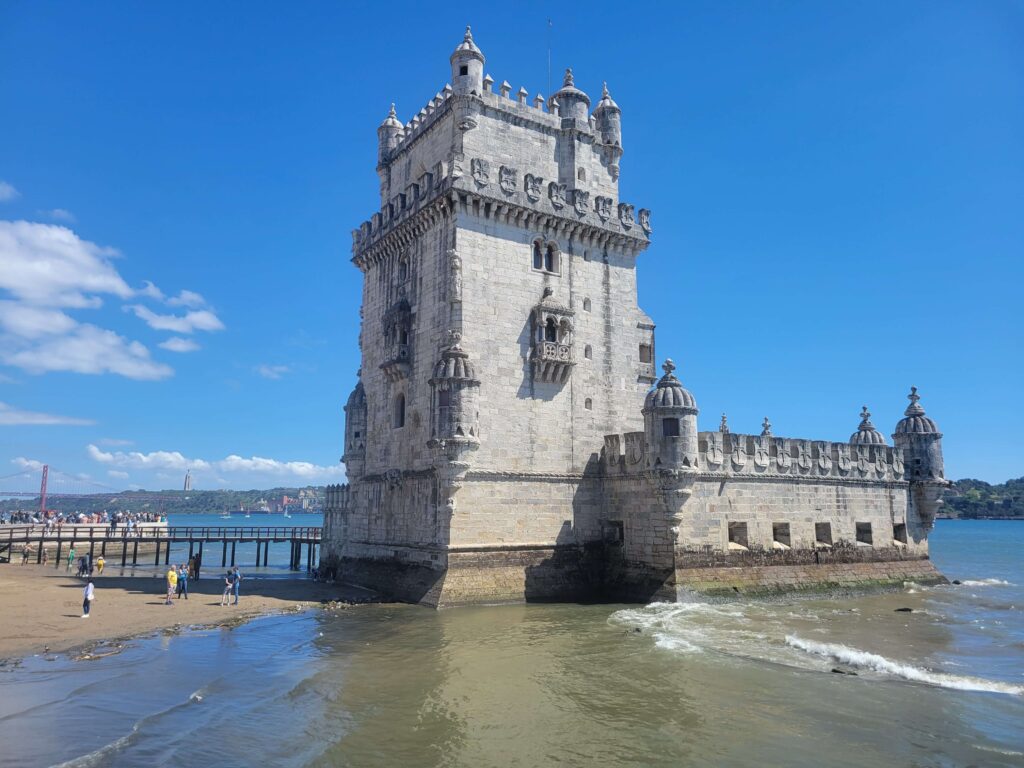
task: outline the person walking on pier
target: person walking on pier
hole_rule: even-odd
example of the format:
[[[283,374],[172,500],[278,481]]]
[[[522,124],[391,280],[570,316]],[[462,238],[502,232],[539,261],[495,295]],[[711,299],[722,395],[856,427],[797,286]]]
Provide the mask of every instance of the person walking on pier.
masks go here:
[[[89,579],[83,591],[83,612],[81,618],[89,618],[90,614],[91,603],[94,599],[94,585],[92,579]]]
[[[166,573],[166,577],[167,591],[165,603],[167,605],[173,605],[173,599],[177,585],[178,578],[176,569],[173,565]]]
[[[178,569],[177,595],[177,599],[181,599],[183,595],[186,600],[188,599],[188,581],[189,575],[185,565],[181,564]]]
[[[236,565],[232,571],[233,579],[233,590],[234,600],[233,605],[238,605],[240,589],[240,583],[242,579],[239,569]]]
[[[75,551],[73,543],[67,557],[67,572],[70,572],[74,563],[75,559]]]

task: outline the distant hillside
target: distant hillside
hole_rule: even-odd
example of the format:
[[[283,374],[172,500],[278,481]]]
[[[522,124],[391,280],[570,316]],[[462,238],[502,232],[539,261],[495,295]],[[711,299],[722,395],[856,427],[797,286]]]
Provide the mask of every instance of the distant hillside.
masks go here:
[[[217,513],[245,508],[252,509],[261,499],[270,502],[280,502],[284,495],[296,500],[300,490],[313,491],[318,499],[323,499],[324,488],[308,486],[301,489],[296,487],[283,487],[242,491],[226,490],[211,491],[195,490],[184,492],[179,490],[153,491],[127,491],[116,494],[100,494],[71,498],[48,498],[46,507],[62,512],[79,512],[88,513],[106,511],[164,512],[168,514]],[[0,511],[27,510],[39,510],[39,497],[32,499],[14,499],[0,500]]]
[[[944,493],[945,510],[949,515],[964,518],[1005,517],[1024,517],[1024,477],[1010,480],[1005,483],[993,485],[979,480],[967,479],[957,481]]]

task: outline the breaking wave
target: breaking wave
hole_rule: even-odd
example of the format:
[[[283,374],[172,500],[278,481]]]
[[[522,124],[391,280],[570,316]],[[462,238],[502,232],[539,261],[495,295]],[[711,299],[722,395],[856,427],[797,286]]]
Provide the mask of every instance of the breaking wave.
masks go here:
[[[908,664],[894,661],[880,655],[839,644],[825,643],[808,640],[792,635],[786,635],[785,640],[789,646],[808,653],[828,658],[856,667],[913,681],[956,690],[990,692],[1014,695],[1024,695],[1024,686],[1011,684],[971,677],[932,672],[928,670]]]
[[[1016,586],[1009,581],[993,578],[985,578],[987,579],[973,580],[963,580],[959,583],[964,586],[978,587],[981,586]]]

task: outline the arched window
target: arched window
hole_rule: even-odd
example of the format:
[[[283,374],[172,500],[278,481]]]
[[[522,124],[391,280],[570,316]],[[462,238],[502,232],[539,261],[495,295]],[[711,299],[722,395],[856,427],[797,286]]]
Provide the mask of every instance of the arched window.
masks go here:
[[[592,308],[592,303],[589,298],[585,298],[583,302],[583,307],[584,311],[590,312]]]
[[[394,404],[394,413],[393,428],[400,428],[404,427],[405,419],[405,399],[404,394],[398,394],[395,399]]]
[[[548,244],[545,251],[544,258],[544,270],[553,273],[558,271],[558,253],[554,245]]]
[[[593,402],[591,398],[587,398],[586,397],[584,406],[586,410],[592,410],[593,406]]]
[[[550,342],[557,342],[558,331],[557,330],[557,324],[553,318],[548,318],[545,324],[545,336],[544,340]]]
[[[533,268],[539,270],[544,269],[544,258],[540,241],[534,241],[533,246]]]
[[[592,347],[591,345],[586,345],[585,348],[584,355],[586,359],[592,359],[593,356]]]

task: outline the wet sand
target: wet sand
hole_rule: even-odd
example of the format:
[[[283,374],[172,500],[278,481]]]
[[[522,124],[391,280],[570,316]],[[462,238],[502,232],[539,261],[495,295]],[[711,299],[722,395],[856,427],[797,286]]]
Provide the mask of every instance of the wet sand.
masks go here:
[[[341,585],[326,585],[303,579],[243,579],[239,606],[220,606],[224,580],[215,572],[189,584],[190,599],[175,599],[173,606],[164,605],[166,586],[163,578],[106,576],[94,576],[95,596],[89,619],[81,619],[84,581],[51,567],[16,564],[0,564],[0,660],[46,652],[65,652],[98,642],[105,642],[163,630],[194,625],[234,624],[267,614],[301,610],[322,605],[324,601],[367,602],[371,597],[370,593]]]

